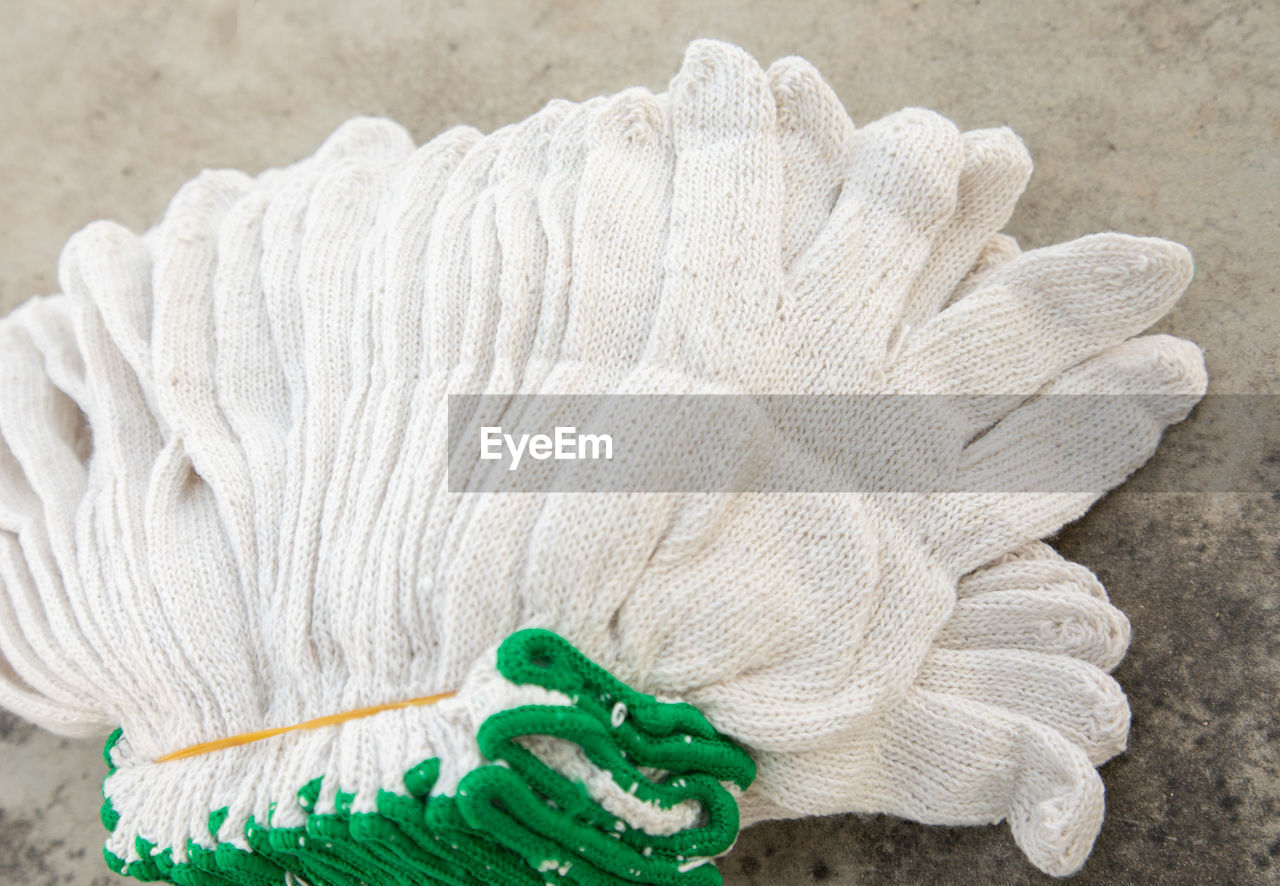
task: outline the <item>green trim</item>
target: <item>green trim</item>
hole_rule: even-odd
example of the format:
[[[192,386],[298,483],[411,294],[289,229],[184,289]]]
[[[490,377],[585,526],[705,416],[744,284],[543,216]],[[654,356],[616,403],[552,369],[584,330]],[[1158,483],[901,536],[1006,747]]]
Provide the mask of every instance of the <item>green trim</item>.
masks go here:
[[[510,635],[497,651],[497,671],[514,684],[539,686],[568,695],[573,705],[526,705],[492,714],[477,730],[476,743],[490,762],[465,773],[454,795],[430,795],[441,771],[439,759],[425,760],[404,774],[405,794],[380,790],[373,813],[353,813],[353,794],[338,792],[332,813],[313,812],[323,784],[318,776],[298,790],[297,801],[307,816],[303,827],[279,827],[250,818],[244,829],[249,851],[217,839],[229,810],[213,810],[207,823],[214,849],[187,842],[188,862],[174,862],[172,846],[161,849],[139,836],[134,845],[141,858],[130,863],[104,850],[108,867],[135,880],[171,882],[183,886],[283,886],[288,872],[312,886],[416,886],[423,883],[472,886],[566,883],[600,886],[628,883],[709,886],[722,882],[712,863],[681,870],[690,860],[722,854],[734,843],[739,827],[738,806],[723,781],[745,790],[756,776],[748,753],[715,730],[693,705],[663,702],[637,692],[585,657],[563,638],[545,630],[526,630]],[[665,808],[693,800],[702,810],[696,826],[668,835],[651,835],[631,827],[594,801],[585,788],[549,766],[517,741],[521,736],[553,736],[579,745],[587,759],[640,801]],[[110,832],[120,824],[104,781],[101,819]],[[116,729],[103,749],[110,775],[116,771],[110,753],[123,734]],[[665,771],[663,780],[650,780],[641,769]]]

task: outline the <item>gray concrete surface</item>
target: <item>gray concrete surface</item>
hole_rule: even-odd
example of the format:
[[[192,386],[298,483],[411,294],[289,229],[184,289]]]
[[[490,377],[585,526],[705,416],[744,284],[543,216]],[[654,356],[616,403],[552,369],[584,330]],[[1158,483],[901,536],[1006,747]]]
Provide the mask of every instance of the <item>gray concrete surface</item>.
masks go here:
[[[581,98],[634,84],[663,87],[691,37],[718,36],[737,41],[764,61],[793,52],[808,57],[828,76],[860,124],[909,103],[936,108],[967,128],[1008,123],[1027,141],[1038,165],[1032,185],[1010,227],[1026,248],[1107,228],[1170,237],[1193,247],[1199,274],[1182,304],[1159,326],[1205,347],[1214,392],[1279,395],[1280,5],[1274,2],[1009,2],[575,3],[164,3],[3,0],[0,4],[0,312],[34,293],[55,291],[59,247],[79,226],[103,216],[140,229],[158,218],[174,189],[205,165],[258,169],[308,154],[344,117],[364,113],[392,115],[422,140],[458,121],[489,128],[523,117],[554,96]],[[1280,494],[1155,494],[1137,486],[1114,493],[1056,540],[1060,550],[1094,568],[1133,621],[1135,644],[1117,674],[1132,699],[1134,723],[1129,753],[1104,767],[1109,814],[1095,852],[1075,883],[1248,883],[1280,880]],[[1021,857],[1004,828],[935,829],[885,818],[836,817],[753,827],[722,865],[727,884],[1046,882]],[[97,782],[103,770],[96,745],[57,739],[0,713],[0,884],[112,883],[100,862]],[[1174,475],[1212,457],[1228,436],[1201,412],[1170,434],[1150,470]],[[1272,465],[1280,463],[1280,441],[1270,440]]]

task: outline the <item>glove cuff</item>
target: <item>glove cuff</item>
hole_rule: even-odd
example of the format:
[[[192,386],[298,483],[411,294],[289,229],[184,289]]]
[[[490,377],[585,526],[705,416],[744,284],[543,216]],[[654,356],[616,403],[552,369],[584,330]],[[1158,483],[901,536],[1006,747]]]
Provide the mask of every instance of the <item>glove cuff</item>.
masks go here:
[[[142,881],[163,880],[181,884],[286,884],[290,874],[313,885],[359,883],[543,883],[565,877],[588,883],[719,883],[719,875],[707,861],[731,848],[740,827],[736,797],[754,779],[754,765],[745,751],[715,731],[696,708],[637,693],[583,656],[567,640],[545,630],[513,633],[473,674],[456,697],[431,708],[395,710],[343,724],[318,756],[315,735],[297,733],[199,757],[160,763],[135,760],[120,729],[109,738],[105,753],[110,772],[104,782],[103,822],[111,833],[104,853],[113,870]],[[385,746],[437,750],[375,788],[357,776],[372,763],[374,726]],[[302,758],[323,761],[291,798],[275,797],[255,774],[298,771]],[[215,809],[208,798],[233,795],[237,799]]]

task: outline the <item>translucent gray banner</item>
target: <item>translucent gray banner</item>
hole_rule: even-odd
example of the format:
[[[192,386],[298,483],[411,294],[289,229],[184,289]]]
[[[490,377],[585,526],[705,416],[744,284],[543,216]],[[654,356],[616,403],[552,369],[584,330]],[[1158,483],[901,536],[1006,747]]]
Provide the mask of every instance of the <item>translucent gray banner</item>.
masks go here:
[[[909,395],[456,395],[449,397],[449,490],[456,492],[909,492],[1046,493],[1105,492],[1142,467],[1154,450],[1161,429],[1189,413],[1195,398],[1158,395],[946,396]],[[1235,492],[1280,493],[1280,395],[1210,395],[1194,406],[1195,421],[1169,427],[1158,458],[1132,478],[1128,490],[1139,492]]]

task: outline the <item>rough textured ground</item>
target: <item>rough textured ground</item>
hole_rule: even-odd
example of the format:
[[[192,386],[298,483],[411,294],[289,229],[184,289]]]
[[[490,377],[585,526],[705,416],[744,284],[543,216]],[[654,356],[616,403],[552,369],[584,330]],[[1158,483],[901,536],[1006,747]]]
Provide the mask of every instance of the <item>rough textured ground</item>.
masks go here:
[[[1164,236],[1189,244],[1197,255],[1198,276],[1181,305],[1160,327],[1204,345],[1214,392],[1280,395],[1280,304],[1277,289],[1280,189],[1280,6],[1270,1],[1106,3],[945,2],[637,3],[361,3],[325,11],[321,4],[69,2],[2,1],[0,12],[0,312],[34,293],[55,291],[57,254],[67,235],[102,215],[139,228],[159,218],[169,194],[204,165],[258,169],[308,154],[343,118],[360,113],[392,115],[422,140],[458,121],[489,128],[526,116],[551,97],[581,98],[634,84],[663,87],[689,38],[715,35],[739,42],[764,61],[793,52],[810,58],[829,77],[860,124],[909,103],[936,108],[966,128],[1007,123],[1024,137],[1038,170],[1011,227],[1026,248],[1108,228]],[[1252,883],[1280,878],[1280,494],[1161,494],[1144,492],[1141,477],[1060,535],[1059,549],[1095,569],[1134,623],[1134,645],[1118,676],[1130,694],[1135,720],[1128,754],[1104,767],[1109,815],[1095,852],[1075,883]],[[729,884],[976,882],[1048,882],[1023,861],[1004,828],[930,829],[891,819],[834,818],[754,827],[722,866]],[[0,882],[25,885],[110,883],[98,856],[98,747],[51,737],[0,713]],[[1232,429],[1202,409],[1171,435],[1145,476],[1175,477],[1220,456]],[[1234,453],[1251,489],[1273,488],[1280,445]]]

